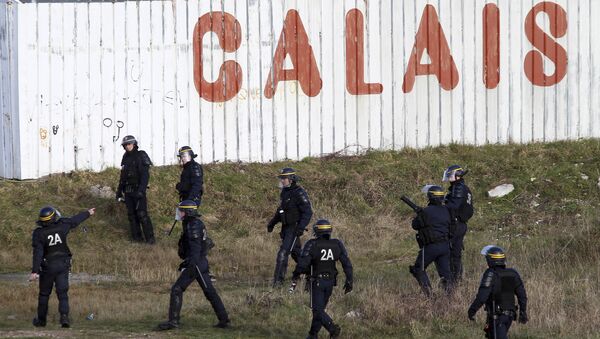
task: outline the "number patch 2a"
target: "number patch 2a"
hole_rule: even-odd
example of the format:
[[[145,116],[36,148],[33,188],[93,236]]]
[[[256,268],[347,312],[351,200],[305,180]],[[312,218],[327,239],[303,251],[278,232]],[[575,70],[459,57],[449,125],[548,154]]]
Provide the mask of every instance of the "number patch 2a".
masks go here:
[[[334,258],[333,253],[331,249],[321,249],[321,255],[322,253],[321,261],[334,260]]]
[[[58,233],[55,233],[55,235],[48,235],[48,239],[50,240],[49,245],[49,246],[53,246],[58,244],[60,243],[61,245],[62,241]]]

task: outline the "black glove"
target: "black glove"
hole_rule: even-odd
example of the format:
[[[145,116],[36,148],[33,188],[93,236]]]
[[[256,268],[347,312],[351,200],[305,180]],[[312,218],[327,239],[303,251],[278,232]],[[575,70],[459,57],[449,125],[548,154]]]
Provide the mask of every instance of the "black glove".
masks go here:
[[[353,289],[353,283],[349,281],[346,281],[343,287],[344,288],[344,292],[345,294],[350,293]]]
[[[267,228],[268,233],[271,233],[273,230],[275,226],[275,222],[274,224],[272,221],[268,223]]]
[[[528,317],[526,312],[521,312],[519,313],[518,322],[522,324],[526,324],[528,321]]]
[[[183,260],[185,261],[181,262],[178,268],[178,271],[183,271],[186,267],[187,269],[188,264],[189,264],[188,260]]]
[[[179,183],[177,183],[175,187],[175,189],[179,192],[181,188],[181,184]]]
[[[472,321],[475,321],[475,316],[476,312],[471,309],[469,309],[468,312],[468,319]]]
[[[115,198],[118,202],[123,196],[123,192],[120,190],[119,189],[116,193],[116,196]]]
[[[135,197],[138,199],[140,199],[144,197],[144,192],[138,191],[135,193]]]
[[[301,228],[297,228],[299,229],[296,229],[296,235],[297,237],[301,237],[304,233],[305,230]]]

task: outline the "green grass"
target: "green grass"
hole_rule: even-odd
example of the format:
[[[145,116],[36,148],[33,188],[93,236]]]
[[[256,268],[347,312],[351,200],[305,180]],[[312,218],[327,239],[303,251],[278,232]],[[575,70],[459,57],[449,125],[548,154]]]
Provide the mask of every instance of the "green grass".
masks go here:
[[[509,264],[517,268],[524,277],[530,298],[530,324],[513,326],[510,338],[600,338],[593,327],[600,313],[599,281],[600,191],[596,184],[600,175],[600,142],[596,140],[543,144],[472,147],[456,145],[420,150],[373,152],[351,157],[306,158],[302,161],[265,164],[220,163],[205,166],[205,193],[201,212],[217,246],[210,254],[211,270],[218,276],[217,286],[233,321],[233,330],[212,330],[215,317],[197,285],[193,285],[184,293],[183,326],[175,335],[217,338],[300,337],[306,335],[310,322],[309,297],[304,293],[289,295],[284,291],[269,289],[279,237],[266,232],[266,224],[277,206],[278,192],[275,176],[279,168],[291,165],[299,172],[315,208],[315,218],[326,217],[334,223],[334,234],[345,241],[356,270],[355,292],[344,296],[338,287],[327,310],[342,326],[346,338],[461,338],[482,337],[483,311],[479,311],[477,324],[466,321],[466,312],[486,265],[478,250],[489,242],[501,245],[508,251]],[[68,216],[91,207],[97,207],[97,215],[68,237],[74,256],[73,272],[117,275],[119,282],[71,285],[70,296],[74,329],[60,331],[53,321],[45,331],[58,335],[120,337],[130,334],[160,336],[150,330],[167,316],[169,288],[176,278],[178,228],[170,239],[162,232],[170,228],[177,198],[174,188],[180,169],[173,166],[152,169],[149,194],[149,209],[159,243],[153,247],[129,243],[125,208],[111,199],[98,199],[88,192],[92,185],[116,187],[118,169],[110,169],[100,173],[80,172],[24,182],[0,181],[0,272],[28,272],[31,264],[31,234],[40,207],[51,203]],[[439,183],[445,167],[455,162],[469,168],[467,182],[475,194],[476,214],[471,221],[464,254],[465,280],[451,301],[442,297],[425,301],[407,268],[415,259],[417,248],[409,222],[413,214],[398,198],[404,193],[423,205],[425,198],[419,191],[424,184]],[[0,335],[36,335],[30,323],[36,308],[37,286],[0,281]],[[502,183],[512,183],[516,190],[504,198],[487,198],[486,191]],[[50,317],[56,317],[56,298],[51,296]],[[345,317],[350,310],[362,313],[360,318]],[[88,322],[84,317],[94,311],[96,319]],[[436,283],[436,273],[430,268],[430,275]]]

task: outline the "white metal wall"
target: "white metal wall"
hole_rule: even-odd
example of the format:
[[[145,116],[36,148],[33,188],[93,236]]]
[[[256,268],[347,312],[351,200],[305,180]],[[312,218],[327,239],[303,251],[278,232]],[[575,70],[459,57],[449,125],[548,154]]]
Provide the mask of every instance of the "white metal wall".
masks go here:
[[[16,22],[17,18],[16,13],[16,7],[14,3],[5,1],[0,1],[0,108],[1,112],[0,121],[0,177],[20,177],[19,154],[19,130],[18,121],[17,68],[16,47],[17,31]]]
[[[391,149],[446,144],[452,142],[474,144],[540,141],[600,136],[600,40],[592,35],[594,18],[600,18],[600,0],[558,0],[547,3],[547,8],[557,4],[566,11],[568,26],[566,34],[555,37],[553,31],[559,19],[540,12],[535,20],[545,33],[567,51],[568,59],[567,75],[553,86],[534,86],[525,73],[525,55],[536,49],[526,35],[525,21],[529,12],[542,1],[474,0],[401,1],[397,0],[346,1],[296,0],[174,0],[170,1],[63,2],[25,3],[18,5],[18,47],[19,112],[20,148],[19,171],[10,171],[6,130],[3,126],[3,175],[30,178],[77,169],[100,170],[109,166],[118,166],[123,152],[118,140],[128,133],[136,136],[156,165],[175,163],[176,148],[188,144],[199,151],[201,162],[233,160],[266,162],[286,158],[295,159],[342,150],[353,151],[364,148]],[[202,41],[204,77],[207,82],[215,82],[225,60],[234,60],[242,70],[229,82],[241,77],[241,90],[230,100],[215,103],[200,97],[194,82],[193,34],[198,18],[210,12],[229,13],[239,22],[240,32],[229,30],[224,35],[241,37],[239,49],[224,53],[217,34],[207,33]],[[311,82],[311,98],[296,81],[280,81],[273,98],[266,98],[265,90],[286,16],[295,9],[307,34],[322,83]],[[417,32],[427,3],[436,11],[458,73],[458,83],[450,90],[442,89],[436,76],[417,76],[412,91],[402,91]],[[364,18],[364,58],[364,82],[382,85],[381,94],[353,95],[347,88],[346,60],[357,60],[346,53],[346,15],[356,7]],[[484,34],[483,13],[485,4],[496,4],[499,15],[499,53],[489,52],[492,59],[498,56],[500,80],[496,88],[487,89],[484,83],[484,52]],[[556,64],[544,56],[544,73],[553,74]],[[223,22],[213,22],[215,32],[223,29]],[[291,57],[286,59],[283,68],[292,69]],[[428,64],[428,51],[418,63]],[[444,64],[444,73],[452,69]],[[303,65],[311,60],[301,58]]]

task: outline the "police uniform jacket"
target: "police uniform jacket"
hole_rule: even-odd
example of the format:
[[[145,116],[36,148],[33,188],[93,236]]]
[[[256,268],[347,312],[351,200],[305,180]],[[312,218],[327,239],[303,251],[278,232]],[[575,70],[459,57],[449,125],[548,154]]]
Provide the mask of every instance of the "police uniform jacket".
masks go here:
[[[179,241],[179,246],[178,253],[180,258],[190,263],[198,265],[202,259],[206,257],[208,250],[206,242],[206,231],[204,223],[197,217],[186,217],[183,221],[183,231]]]
[[[433,204],[431,204],[423,209],[419,216],[415,217],[412,222],[412,228],[420,232],[427,228],[434,241],[437,240],[444,240],[448,238],[450,224],[451,222],[451,216],[449,210],[445,206]]]
[[[457,219],[459,221],[465,223],[471,218],[474,212],[472,200],[472,193],[468,186],[465,184],[463,178],[452,183],[448,189],[448,192],[445,198],[445,204],[450,210],[452,217]]]
[[[67,236],[71,229],[73,229],[90,217],[89,211],[84,211],[70,218],[60,218],[57,222],[42,226],[38,226],[34,231],[32,235],[33,258],[32,267],[32,273],[40,273],[48,261],[70,258],[72,254],[67,244]]]
[[[475,314],[482,305],[486,304],[486,310],[491,314],[498,314],[504,312],[516,312],[515,297],[516,294],[519,306],[520,313],[526,313],[527,309],[527,297],[524,284],[519,274],[516,270],[499,266],[499,267],[488,268],[483,275],[478,292],[469,309],[469,314]]]
[[[301,274],[310,274],[312,278],[336,279],[337,275],[336,262],[340,260],[347,281],[352,283],[353,279],[353,268],[344,245],[339,239],[328,239],[323,237],[319,237],[310,240],[305,244],[293,275],[296,279]]]
[[[280,204],[274,216],[269,224],[269,228],[273,228],[278,222],[282,222],[283,227],[292,227],[297,230],[305,230],[311,219],[313,212],[308,196],[305,190],[294,182],[288,187],[283,188],[280,195]]]
[[[121,170],[118,191],[128,193],[134,193],[138,192],[145,193],[149,180],[149,167],[153,164],[145,151],[138,150],[137,146],[130,152],[125,152],[121,162]]]
[[[183,169],[181,173],[179,183],[177,183],[176,188],[178,190],[181,200],[189,200],[198,201],[201,199],[203,192],[203,170],[201,165],[192,159],[192,160],[183,165]]]

